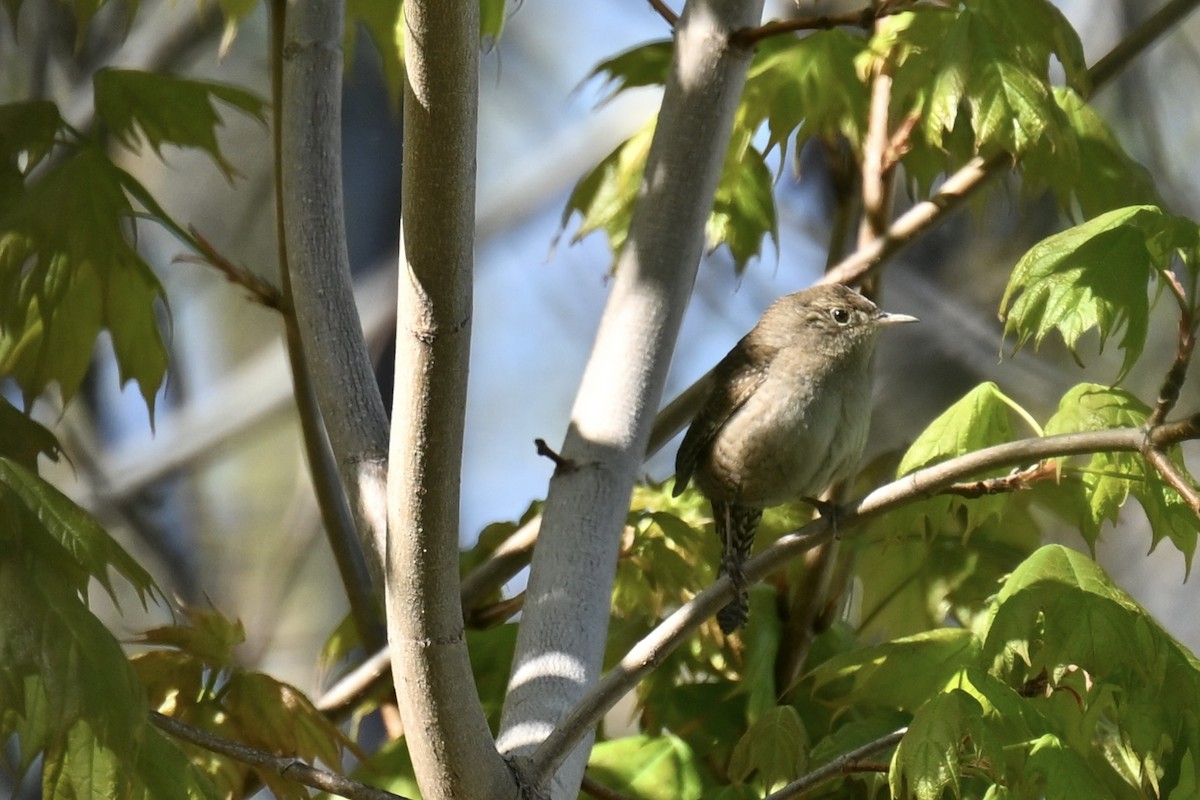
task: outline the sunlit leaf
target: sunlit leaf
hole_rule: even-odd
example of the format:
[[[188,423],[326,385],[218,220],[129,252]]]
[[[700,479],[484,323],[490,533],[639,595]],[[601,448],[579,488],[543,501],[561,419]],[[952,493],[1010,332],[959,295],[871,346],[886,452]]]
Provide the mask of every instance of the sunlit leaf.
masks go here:
[[[868,697],[874,705],[912,711],[919,707],[926,699],[945,687],[964,669],[977,663],[980,651],[980,642],[971,631],[954,628],[941,628],[843,654],[820,665],[812,674],[818,696],[828,702],[845,703]]]
[[[1091,543],[1096,532],[1103,521],[1115,521],[1120,510],[1131,494],[1139,501],[1150,523],[1153,548],[1164,538],[1169,539],[1184,556],[1186,569],[1189,574],[1200,534],[1200,519],[1174,488],[1168,485],[1157,469],[1150,467],[1138,452],[1098,452],[1090,457],[1078,475],[1087,503],[1082,531]],[[1074,386],[1062,399],[1058,410],[1047,424],[1047,433],[1065,433],[1141,427],[1151,411],[1140,399],[1123,389],[1087,383]],[[1178,446],[1166,449],[1166,457],[1176,465],[1180,475],[1188,474]]]
[[[636,735],[599,743],[593,748],[588,760],[588,773],[604,786],[620,794],[652,800],[697,799],[702,796],[702,782],[694,756],[684,741],[672,735],[666,734],[659,736]]]
[[[941,800],[944,790],[948,789],[958,797],[961,765],[960,753],[965,731],[980,715],[981,708],[974,699],[960,690],[954,690],[935,697],[917,711],[892,760],[889,778],[894,797],[911,797],[917,800]]]
[[[1145,345],[1149,319],[1147,288],[1151,275],[1168,269],[1173,255],[1182,248],[1194,247],[1197,241],[1197,225],[1169,215],[1156,206],[1132,206],[1108,212],[1046,239],[1030,250],[1014,268],[1000,306],[1006,334],[1014,334],[1017,349],[1032,340],[1036,348],[1051,331],[1057,331],[1076,358],[1083,333],[1096,328],[1102,350],[1109,337],[1121,334],[1119,345],[1126,355],[1117,380],[1126,375]]]

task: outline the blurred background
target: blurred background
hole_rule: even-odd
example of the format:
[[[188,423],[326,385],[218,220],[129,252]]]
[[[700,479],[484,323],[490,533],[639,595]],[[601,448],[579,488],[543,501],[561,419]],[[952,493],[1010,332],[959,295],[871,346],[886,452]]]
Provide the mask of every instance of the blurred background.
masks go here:
[[[141,246],[168,289],[171,369],[153,430],[135,386],[121,393],[115,368],[101,341],[84,397],[65,411],[43,402],[37,412],[58,429],[72,461],[55,466],[54,478],[120,537],[167,588],[187,603],[215,606],[247,626],[246,660],[313,693],[326,683],[316,656],[346,610],[308,482],[278,319],[210,269],[176,261],[182,247],[161,229],[139,230]],[[599,61],[638,44],[670,35],[664,21],[642,0],[575,4],[524,0],[509,4],[504,36],[482,54],[477,259],[473,354],[462,489],[462,542],[469,545],[490,522],[516,519],[545,492],[552,465],[535,454],[534,438],[560,443],[607,291],[611,254],[598,234],[573,244],[571,222],[560,240],[562,210],[575,181],[654,113],[658,92],[642,89],[598,106],[604,87],[585,78]],[[1110,351],[1080,367],[1055,343],[1013,356],[1003,341],[996,311],[1008,272],[1027,247],[1065,224],[1050,199],[1024,201],[1016,184],[999,180],[972,209],[958,213],[888,266],[881,284],[881,306],[920,317],[923,323],[883,339],[879,358],[871,452],[902,448],[938,413],[981,380],[992,380],[1044,421],[1067,388],[1080,381],[1112,382],[1120,355]],[[87,127],[91,118],[91,74],[102,66],[149,68],[236,84],[268,96],[267,19],[260,5],[220,57],[223,30],[216,4],[142,0],[126,39],[127,10],[121,2],[104,5],[76,53],[74,17],[61,4],[25,2],[15,25],[0,13],[0,103],[43,96],[56,100],[70,123]],[[664,399],[669,400],[717,362],[775,297],[811,285],[827,263],[833,199],[826,153],[812,146],[793,158],[778,185],[780,241],[739,276],[721,249],[704,259]],[[344,86],[344,153],[348,232],[363,321],[387,384],[390,363],[401,167],[399,117],[373,46],[361,35]],[[119,157],[176,218],[195,227],[229,258],[274,281],[276,269],[268,129],[226,112],[222,149],[242,175],[230,186],[206,156],[176,150]],[[1200,105],[1185,99],[1200,77],[1200,20],[1193,19],[1159,43],[1094,100],[1131,154],[1149,168],[1175,212],[1198,217]],[[1184,584],[1184,558],[1168,544],[1143,559],[1151,541],[1138,506],[1130,503],[1118,528],[1106,527],[1099,550],[1103,564],[1180,639],[1200,650],[1197,583]],[[1059,3],[1080,33],[1091,64],[1154,8],[1140,0]],[[1125,384],[1150,403],[1174,351],[1175,320],[1170,303],[1160,303],[1143,363]],[[671,475],[674,442],[645,466],[651,479]],[[146,625],[135,602],[113,625],[124,636]],[[1179,408],[1194,411],[1200,399],[1194,371]],[[837,9],[800,0],[803,15]],[[767,5],[770,16],[796,13],[795,6]],[[898,209],[912,201],[900,190]]]

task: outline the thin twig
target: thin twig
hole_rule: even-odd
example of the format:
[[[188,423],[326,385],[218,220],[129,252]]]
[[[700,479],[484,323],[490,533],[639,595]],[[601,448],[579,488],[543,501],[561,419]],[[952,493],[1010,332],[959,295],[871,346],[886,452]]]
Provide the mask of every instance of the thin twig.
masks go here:
[[[1059,470],[1053,462],[1043,462],[1022,470],[1015,470],[1008,475],[967,482],[953,484],[943,489],[941,494],[951,494],[969,498],[974,498],[991,495],[1010,493],[1031,488],[1033,483],[1054,477]]]
[[[352,711],[354,705],[390,678],[390,655],[387,649],[383,648],[371,656],[362,664],[346,675],[315,701],[314,705],[321,711],[332,718],[338,719]]]
[[[186,254],[178,255],[172,260],[176,263],[191,263],[209,266],[217,270],[230,282],[246,290],[251,300],[259,304],[277,311],[282,310],[281,292],[277,287],[248,269],[234,264],[192,225],[187,229],[200,251],[200,257]]]
[[[890,119],[892,77],[885,57],[875,58],[872,69],[871,88],[866,134],[864,142],[861,188],[863,214],[860,223],[858,244],[861,248],[886,235],[890,224],[894,179],[894,168],[888,164],[888,151],[891,138]]]
[[[671,9],[663,0],[647,0],[651,6],[667,23],[671,28],[675,27],[679,18],[678,14]]]
[[[1161,423],[1175,406],[1188,371],[1196,342],[1196,329],[1197,321],[1192,310],[1182,295],[1176,295],[1180,298],[1181,314],[1178,325],[1179,330],[1175,357],[1163,380],[1155,405],[1148,419],[1148,424],[1156,425]],[[1173,288],[1179,288],[1171,275]]]
[[[1108,82],[1133,61],[1136,56],[1154,44],[1167,32],[1195,10],[1200,0],[1171,0],[1135,29],[1089,69],[1089,78],[1094,88]]]
[[[846,26],[869,28],[879,16],[896,12],[896,7],[879,13],[873,5],[858,10],[835,15],[820,15],[770,21],[761,25],[736,32],[731,38],[732,45],[750,47],[765,39],[775,36],[807,30],[822,30]]]
[[[345,777],[336,773],[314,767],[296,757],[280,756],[252,748],[235,741],[216,736],[206,731],[152,710],[149,714],[150,722],[168,734],[204,749],[252,766],[272,772],[287,780],[344,797],[348,800],[407,800],[407,798]]]
[[[1145,428],[1124,428],[1026,439],[982,449],[918,470],[872,491],[866,496],[837,510],[838,535],[845,539],[862,523],[909,503],[929,497],[961,480],[985,471],[1039,462],[1049,458],[1105,452],[1143,452],[1200,437],[1200,414],[1185,420],[1160,426],[1148,432]],[[583,735],[593,727],[608,709],[686,639],[692,631],[733,597],[729,577],[724,576],[673,613],[627,652],[626,656],[591,689],[543,742],[531,759],[530,774],[542,782],[550,776]],[[796,531],[786,535],[745,565],[746,580],[757,581],[792,558],[834,537],[829,518],[824,516]]]
[[[841,775],[863,771],[863,760],[891,747],[897,746],[907,731],[907,726],[897,730],[835,758],[829,762],[768,796],[765,800],[791,800],[817,786]],[[875,765],[871,764],[871,771],[876,771]]]
[[[1200,515],[1200,494],[1195,485],[1187,476],[1168,456],[1162,449],[1155,447],[1146,449],[1145,456],[1148,462],[1155,468],[1169,485],[1178,492],[1195,514]]]

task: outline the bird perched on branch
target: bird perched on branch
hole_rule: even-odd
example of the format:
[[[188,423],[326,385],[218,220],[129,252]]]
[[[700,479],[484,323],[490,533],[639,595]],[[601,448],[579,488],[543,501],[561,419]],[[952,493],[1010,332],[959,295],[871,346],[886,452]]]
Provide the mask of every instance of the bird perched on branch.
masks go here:
[[[780,298],[714,368],[712,388],[689,428],[677,453],[674,493],[677,497],[692,480],[710,501],[717,532],[724,544],[720,572],[729,576],[737,597],[718,614],[719,627],[728,634],[744,625],[749,611],[744,567],[764,508],[804,499],[811,502],[830,485],[851,476],[865,446],[869,425],[871,393],[871,358],[878,332],[893,324],[918,321],[913,316],[885,313],[860,293],[841,285],[821,285]]]

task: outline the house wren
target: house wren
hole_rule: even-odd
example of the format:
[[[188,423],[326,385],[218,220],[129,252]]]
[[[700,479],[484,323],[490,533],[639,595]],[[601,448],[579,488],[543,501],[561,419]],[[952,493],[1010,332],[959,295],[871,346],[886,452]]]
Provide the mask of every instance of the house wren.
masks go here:
[[[912,316],[882,312],[869,299],[843,285],[821,285],[780,298],[715,367],[711,390],[684,437],[676,458],[675,496],[681,493],[692,479],[711,503],[716,529],[724,544],[720,572],[729,575],[737,597],[717,615],[721,630],[728,634],[745,624],[749,609],[744,567],[764,508],[804,499],[811,501],[829,486],[852,475],[864,448],[869,427],[871,392],[870,362],[878,332],[887,325],[918,321]]]

